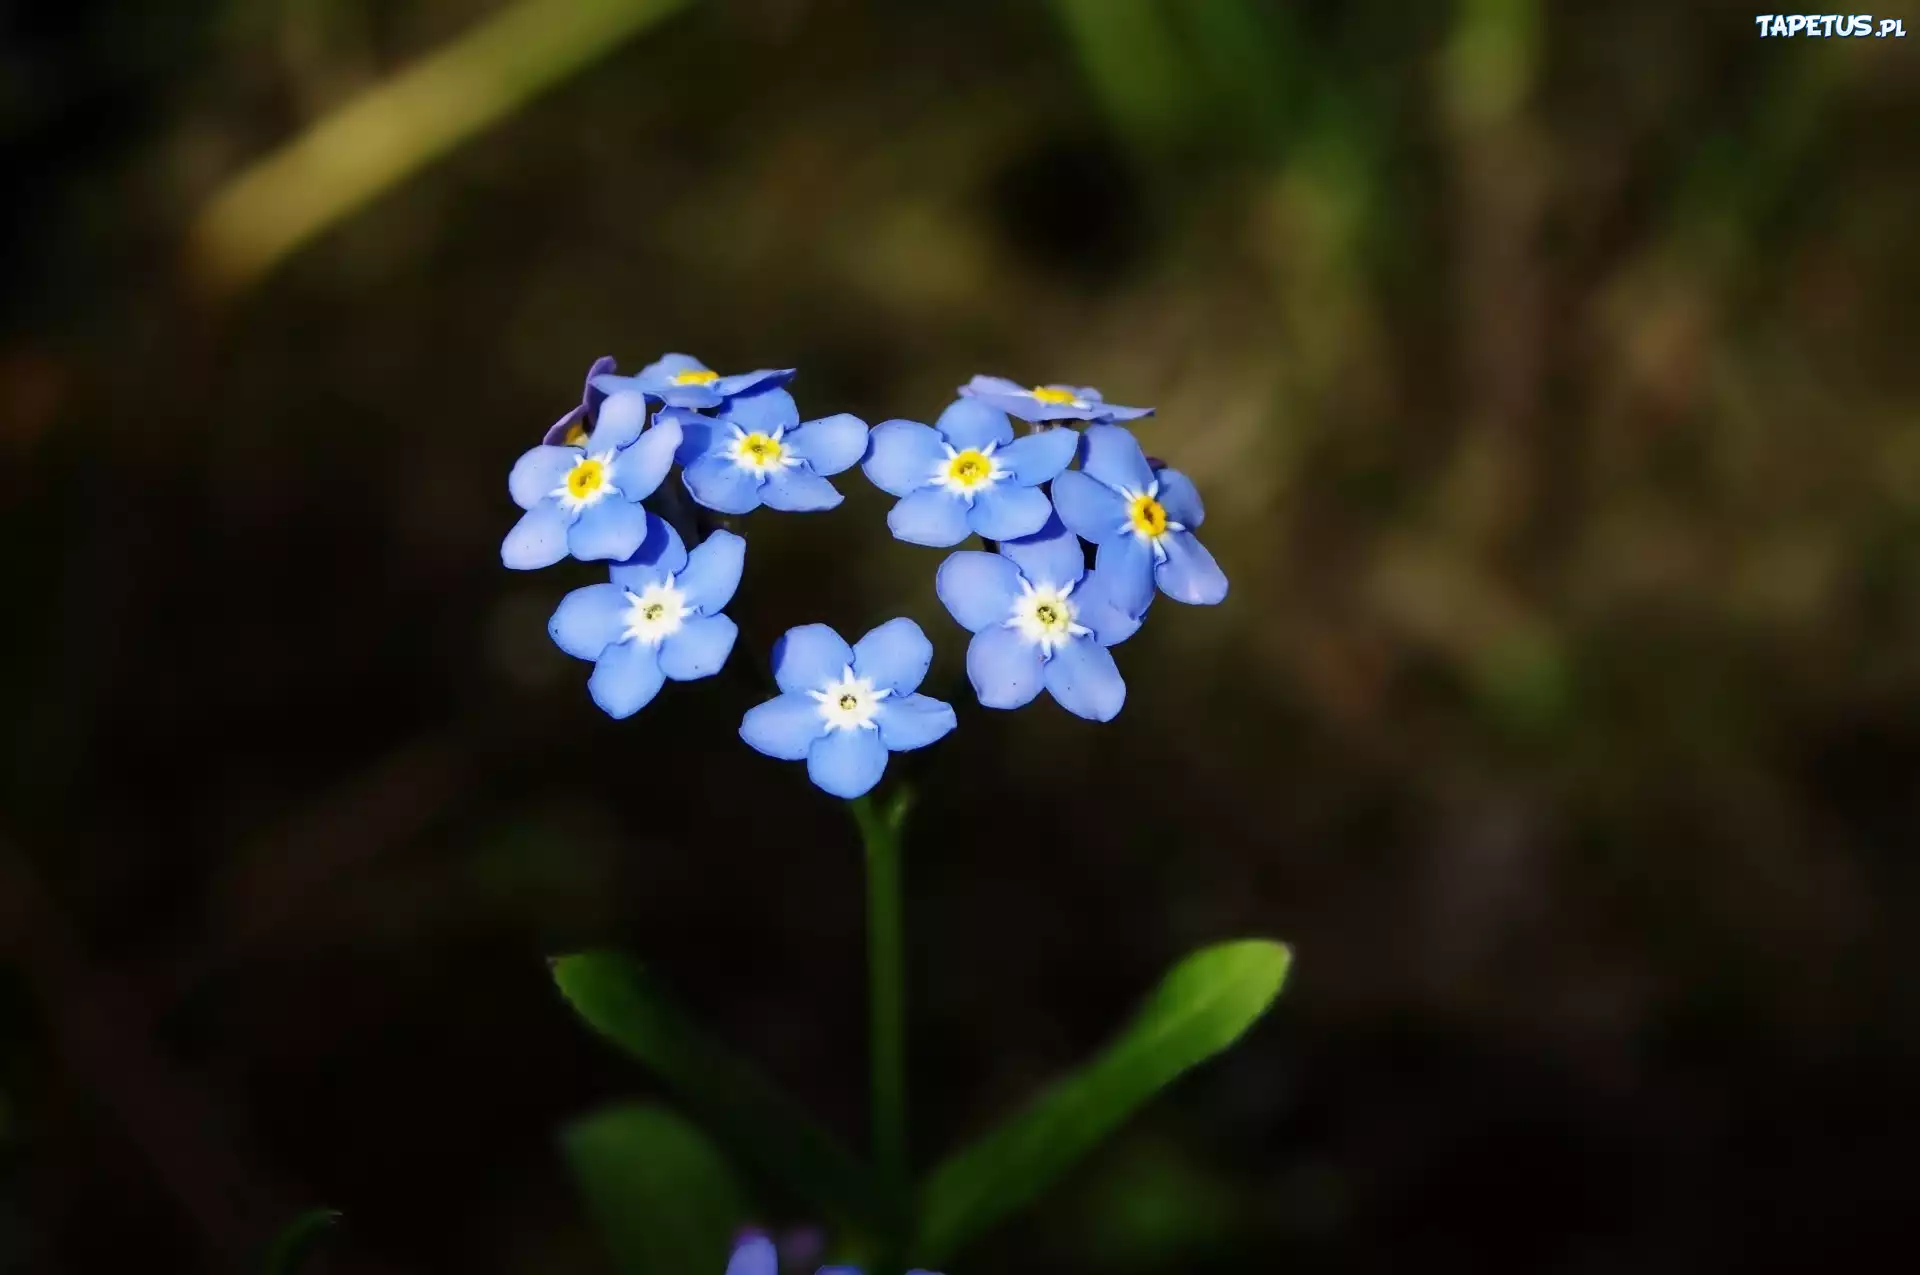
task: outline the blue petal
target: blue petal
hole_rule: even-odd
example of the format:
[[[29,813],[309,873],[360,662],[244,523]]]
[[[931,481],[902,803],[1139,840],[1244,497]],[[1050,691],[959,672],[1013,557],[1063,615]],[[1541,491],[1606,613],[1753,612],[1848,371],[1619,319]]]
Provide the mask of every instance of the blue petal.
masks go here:
[[[588,388],[605,396],[630,392],[646,393],[653,381],[641,374],[631,375],[617,375],[610,372],[590,374],[587,380]]]
[[[776,470],[769,473],[760,491],[761,500],[772,509],[793,512],[810,512],[833,508],[842,502],[843,497],[828,480],[810,472],[804,465]]]
[[[825,476],[839,473],[859,462],[867,450],[868,426],[859,418],[845,412],[803,423],[791,431],[783,441],[787,447],[807,463],[814,473]]]
[[[1021,595],[1019,570],[1002,555],[964,549],[949,556],[936,572],[936,593],[958,623],[972,633],[998,625],[1009,617],[1015,599]]]
[[[721,611],[733,597],[741,578],[744,562],[745,540],[737,534],[721,529],[713,531],[689,556],[675,584],[684,592],[687,604],[706,615],[714,615]]]
[[[668,574],[677,574],[686,568],[689,555],[677,531],[662,518],[648,511],[646,534],[639,548],[625,560],[612,566],[610,576],[613,582],[636,593],[643,591],[647,585],[660,581]]]
[[[542,445],[528,451],[518,458],[509,475],[509,495],[520,508],[530,511],[562,485],[566,475],[584,454],[580,448]]]
[[[737,638],[737,625],[728,617],[723,615],[691,616],[683,622],[682,627],[659,643],[658,659],[662,672],[673,680],[686,681],[712,676],[723,666]]]
[[[1087,574],[1071,596],[1076,621],[1091,629],[1094,637],[1101,645],[1110,647],[1124,642],[1138,631],[1142,623],[1142,613],[1128,610],[1115,599],[1112,584],[1112,575],[1097,569]]]
[[[611,479],[628,501],[637,502],[652,494],[664,479],[682,442],[682,430],[678,420],[669,418],[661,421],[616,455],[612,467]],[[608,399],[609,406],[617,400]]]
[[[1108,541],[1096,548],[1095,571],[1105,577],[1105,587],[1114,605],[1130,615],[1141,616],[1152,600],[1154,585],[1154,556],[1149,545],[1139,537],[1129,534]]]
[[[591,365],[584,379],[580,404],[555,422],[541,442],[551,445],[563,444],[568,434],[577,423],[590,422],[599,404],[607,395],[593,386],[596,377],[613,373],[617,362],[610,356],[602,356]]]
[[[503,566],[517,570],[536,569],[551,565],[567,557],[569,518],[554,500],[548,499],[537,504],[523,515],[503,540],[501,552]]]
[[[645,394],[628,391],[611,395],[602,403],[588,441],[589,447],[596,452],[626,447],[639,438],[647,423],[649,408]]]
[[[775,643],[772,655],[773,670],[776,682],[783,692],[798,694],[817,689],[840,677],[853,660],[853,651],[832,628],[824,624],[816,623],[792,628]]]
[[[652,700],[663,684],[664,678],[654,647],[635,641],[626,641],[608,647],[603,653],[588,683],[589,692],[595,703],[611,716],[618,719],[630,716]]]
[[[1092,419],[1103,422],[1128,421],[1153,415],[1156,409],[1104,404],[1100,404],[1097,409],[1090,414]]]
[[[987,375],[974,375],[967,384],[961,387],[958,392],[963,396],[970,396],[991,393],[1011,395],[1021,395],[1030,393],[1027,388],[1007,378]]]
[[[1228,591],[1228,580],[1208,550],[1188,531],[1166,533],[1160,540],[1167,557],[1154,567],[1154,578],[1161,590],[1174,600],[1197,605],[1214,605],[1223,601]]]
[[[977,398],[963,397],[950,404],[933,425],[956,450],[983,449],[990,443],[1004,446],[1012,442],[1014,435],[1012,424],[1004,411]]]
[[[725,400],[710,384],[667,385],[649,389],[649,393],[660,399],[664,407],[675,409],[712,409],[720,407]]]
[[[904,497],[928,484],[945,457],[940,434],[930,426],[903,419],[883,421],[871,431],[869,452],[862,468],[873,485],[898,497]]]
[[[776,430],[792,429],[800,421],[794,398],[784,390],[776,387],[729,400],[720,415],[750,433],[759,432],[771,435]]]
[[[888,516],[888,526],[897,539],[910,543],[933,547],[947,547],[961,542],[969,535],[967,507],[961,498],[943,488],[928,487],[911,493],[896,503]]]
[[[1078,581],[1085,573],[1085,555],[1078,538],[1065,528],[1057,517],[1050,517],[1038,533],[1021,538],[1005,540],[1000,545],[1000,552],[1014,563],[1025,577],[1037,587],[1059,587]]]
[[[1092,425],[1082,434],[1081,471],[1110,487],[1144,491],[1153,480],[1153,474],[1137,441],[1129,431],[1115,425]]]
[[[1189,531],[1197,530],[1202,524],[1205,516],[1204,507],[1198,492],[1191,480],[1181,472],[1170,469],[1161,469],[1154,475],[1159,484],[1157,496],[1170,520],[1181,523]]]
[[[854,646],[852,665],[856,676],[870,680],[876,689],[886,689],[897,695],[906,695],[916,690],[927,673],[933,654],[932,645],[920,627],[908,617],[898,617],[871,630]]]
[[[1098,545],[1130,533],[1121,531],[1128,518],[1127,504],[1111,488],[1081,471],[1068,470],[1054,479],[1051,488],[1053,503],[1063,522],[1078,535]]]
[[[748,394],[764,388],[784,386],[792,380],[795,374],[795,369],[759,369],[749,372],[723,376],[711,383],[711,388],[724,399]]]
[[[556,421],[542,437],[542,446],[557,446],[566,445],[568,437],[576,424],[582,422],[588,414],[588,409],[583,406],[576,406]]]
[[[981,704],[990,708],[1013,709],[1029,703],[1043,686],[1043,665],[1038,645],[1027,641],[1014,629],[997,624],[980,629],[970,642],[966,660],[969,679]]]
[[[771,1240],[764,1236],[756,1235],[743,1239],[733,1251],[724,1275],[779,1275],[777,1267],[777,1251]]]
[[[642,368],[637,377],[661,383],[671,383],[678,375],[688,372],[706,372],[712,370],[695,357],[684,353],[670,352]]]
[[[760,482],[754,475],[725,457],[709,453],[682,469],[683,484],[698,503],[721,513],[745,514],[761,504]]]
[[[1025,486],[1033,486],[1051,480],[1063,471],[1072,461],[1079,443],[1079,434],[1070,428],[1051,428],[1019,438],[997,452],[995,460],[1012,470],[1015,481]]]
[[[967,512],[967,524],[976,533],[987,539],[1000,541],[1035,534],[1052,519],[1053,507],[1046,494],[1037,488],[1001,482],[980,490]]]
[[[812,744],[807,754],[808,774],[814,784],[831,795],[845,799],[851,799],[865,794],[877,784],[885,770],[888,752],[876,729],[833,730]]]
[[[668,407],[655,414],[656,429],[670,420],[675,422],[681,427],[682,441],[674,459],[684,467],[719,447],[731,434],[731,430],[714,419],[691,410]]]
[[[952,706],[942,701],[918,693],[880,701],[874,716],[883,745],[890,751],[907,751],[926,746],[952,731],[958,723]]]
[[[1125,685],[1110,651],[1089,637],[1078,637],[1056,648],[1045,664],[1044,677],[1046,688],[1061,706],[1078,716],[1095,721],[1109,721],[1120,711],[1125,699]]]
[[[960,387],[959,393],[966,398],[974,398],[998,411],[1014,413],[1026,418],[1038,405],[1028,389],[1005,378],[976,375],[967,385]]]
[[[745,714],[740,727],[741,738],[760,753],[780,760],[797,761],[805,759],[812,743],[826,733],[826,724],[815,701],[802,693],[785,693],[759,704]]]
[[[550,636],[563,651],[580,659],[598,661],[607,646],[620,639],[626,628],[625,614],[628,606],[626,590],[615,584],[603,583],[573,590],[562,599],[548,626]]]
[[[640,506],[609,494],[583,510],[568,532],[567,542],[570,554],[583,561],[610,560],[618,561],[629,559],[646,539],[649,514]]]

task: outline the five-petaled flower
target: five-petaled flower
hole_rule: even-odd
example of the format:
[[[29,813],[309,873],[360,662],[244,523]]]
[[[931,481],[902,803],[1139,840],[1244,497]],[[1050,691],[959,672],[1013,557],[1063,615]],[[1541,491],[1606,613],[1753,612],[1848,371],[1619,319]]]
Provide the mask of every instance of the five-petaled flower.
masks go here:
[[[614,375],[611,367],[590,375],[589,384],[607,394],[637,390],[669,408],[714,409],[730,398],[786,385],[794,377],[794,369],[765,369],[723,376],[687,354],[669,353],[631,377]]]
[[[772,1240],[765,1235],[755,1232],[749,1232],[740,1238],[732,1252],[725,1275],[778,1275],[778,1252]],[[820,1267],[816,1275],[862,1275],[857,1268],[845,1266]],[[933,1273],[917,1269],[907,1275],[935,1275]]]
[[[1104,571],[1087,572],[1081,542],[1054,517],[1037,535],[1001,542],[998,553],[963,550],[950,555],[936,573],[936,592],[956,620],[973,634],[967,653],[967,672],[982,705],[992,708],[1015,709],[1030,702],[1043,686],[1064,709],[1089,720],[1110,721],[1125,703],[1125,685],[1109,648],[1131,636],[1140,627],[1137,617],[1114,605]]]
[[[754,749],[779,760],[806,760],[811,782],[833,796],[850,799],[870,791],[883,775],[889,752],[916,749],[932,743],[952,730],[957,722],[950,704],[915,693],[931,664],[932,645],[915,622],[903,617],[879,625],[851,647],[829,626],[814,623],[790,629],[773,647],[773,673],[781,694],[751,709],[741,721],[740,735]]]
[[[593,426],[597,408],[608,396],[606,392],[594,385],[595,378],[615,372],[616,360],[610,356],[602,356],[591,365],[584,379],[580,404],[557,420],[541,439],[545,445],[585,446]]]
[[[897,539],[926,546],[947,547],[960,543],[970,531],[990,540],[1010,539],[1037,533],[1051,515],[1052,505],[1038,486],[1059,474],[1072,460],[1080,436],[1069,428],[1048,429],[1016,439],[1006,412],[977,398],[962,398],[949,405],[932,427],[908,420],[889,420],[875,427],[863,470],[875,485],[900,498],[887,521]]]
[[[641,394],[612,395],[599,405],[596,423],[585,446],[540,445],[521,455],[509,475],[509,494],[525,512],[503,541],[501,553],[504,566],[524,570],[548,566],[570,555],[584,561],[628,559],[639,549],[657,518],[638,503],[654,492],[666,475],[682,438],[679,422],[664,418],[643,432],[648,406]]]
[[[1097,388],[1060,385],[1045,385],[1028,388],[1002,377],[976,375],[958,393],[976,399],[1022,420],[1034,423],[1057,421],[1082,420],[1102,423],[1135,419],[1152,414],[1154,409],[1106,404]]]
[[[723,667],[738,634],[734,621],[720,613],[733,596],[741,577],[746,542],[728,531],[716,530],[690,554],[668,524],[659,522],[659,538],[644,545],[634,559],[611,567],[611,582],[575,589],[562,600],[548,625],[551,637],[568,654],[596,663],[587,687],[595,703],[615,719],[630,716],[653,699],[667,678],[683,681],[709,677]]]
[[[672,418],[684,432],[678,455],[684,484],[698,503],[724,514],[744,514],[762,505],[785,511],[825,510],[841,503],[841,495],[825,478],[855,465],[866,451],[869,427],[857,417],[842,413],[800,424],[795,400],[783,389],[771,388],[727,401],[717,419],[688,412],[662,412],[655,428]]]
[[[1204,519],[1204,509],[1194,484],[1184,475],[1167,467],[1154,471],[1131,433],[1114,425],[1094,425],[1084,432],[1081,468],[1060,474],[1051,490],[1060,517],[1073,531],[1097,546],[1096,569],[1109,578],[1114,602],[1137,617],[1152,600],[1154,585],[1173,599],[1187,603],[1209,605],[1223,601],[1229,582],[1211,555],[1192,533]]]

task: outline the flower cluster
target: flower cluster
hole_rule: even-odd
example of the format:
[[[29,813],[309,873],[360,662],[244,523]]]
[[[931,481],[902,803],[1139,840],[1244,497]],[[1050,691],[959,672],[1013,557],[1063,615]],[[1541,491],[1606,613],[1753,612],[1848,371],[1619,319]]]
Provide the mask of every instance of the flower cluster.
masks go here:
[[[511,470],[508,491],[523,513],[501,546],[505,566],[533,570],[569,558],[608,563],[609,580],[566,594],[548,627],[561,650],[594,664],[588,693],[605,712],[622,719],[650,703],[667,680],[695,680],[716,674],[731,654],[738,628],[723,612],[742,579],[746,545],[739,533],[715,527],[690,552],[677,529],[644,506],[678,463],[682,487],[697,505],[718,515],[820,511],[842,503],[831,477],[858,465],[873,484],[898,499],[887,518],[894,537],[918,545],[950,549],[977,535],[988,549],[956,549],[937,567],[934,590],[955,621],[971,634],[965,668],[983,707],[1017,709],[1045,690],[1066,710],[1089,720],[1110,721],[1124,705],[1126,687],[1110,649],[1137,632],[1157,592],[1187,604],[1222,602],[1228,580],[1195,536],[1205,511],[1190,479],[1149,459],[1121,422],[1150,416],[1152,409],[1109,405],[1094,388],[1053,385],[1025,388],[1003,378],[975,376],[931,424],[895,418],[872,428],[845,412],[802,422],[785,368],[722,376],[685,354],[670,354],[627,377],[606,357],[589,368],[581,398]],[[769,757],[806,762],[811,781],[834,796],[856,798],[880,781],[889,753],[927,746],[955,728],[951,706],[916,692],[932,660],[932,643],[913,621],[897,617],[850,645],[825,624],[793,627],[773,647],[777,695],[745,714],[742,740]],[[1016,438],[1015,417],[1031,427]],[[1091,570],[1082,541],[1095,547]]]

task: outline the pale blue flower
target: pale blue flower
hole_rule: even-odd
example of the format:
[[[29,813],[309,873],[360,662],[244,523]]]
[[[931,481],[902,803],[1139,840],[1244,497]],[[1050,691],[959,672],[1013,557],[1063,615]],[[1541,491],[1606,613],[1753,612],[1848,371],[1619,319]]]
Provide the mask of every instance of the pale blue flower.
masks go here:
[[[961,395],[975,398],[1020,419],[1034,423],[1070,420],[1108,422],[1134,419],[1152,414],[1153,408],[1129,407],[1106,403],[1097,389],[1062,385],[1045,385],[1028,388],[1002,377],[977,375],[958,391]]]
[[[1228,591],[1228,578],[1193,533],[1204,520],[1204,507],[1192,481],[1174,469],[1153,469],[1132,434],[1118,426],[1096,425],[1084,431],[1081,468],[1062,473],[1051,488],[1060,518],[1077,534],[1097,545],[1096,567],[1110,579],[1115,602],[1137,617],[1149,606],[1155,586],[1176,601],[1207,606],[1221,602]]]
[[[643,432],[649,407],[640,394],[617,394],[600,403],[594,428],[585,446],[541,445],[521,455],[509,475],[509,494],[525,512],[506,537],[500,550],[504,566],[520,570],[543,568],[571,555],[583,561],[628,559],[640,548],[657,519],[639,504],[660,486],[683,439],[678,421],[663,419]]]
[[[908,420],[889,420],[874,428],[863,470],[875,485],[901,498],[889,514],[888,526],[901,541],[943,548],[960,543],[970,532],[995,541],[1037,533],[1053,511],[1040,485],[1056,477],[1071,462],[1080,437],[1072,429],[1048,429],[1016,439],[1007,413],[979,399],[963,397],[947,407],[932,427]]]
[[[698,503],[724,514],[744,514],[763,504],[784,511],[816,511],[838,506],[843,497],[825,478],[858,463],[867,448],[868,428],[859,418],[842,413],[801,424],[794,398],[783,389],[773,388],[729,400],[720,410],[717,419],[689,412],[661,412],[660,423],[673,418],[684,432],[679,454],[684,485]]]
[[[608,394],[635,390],[668,407],[702,409],[715,408],[730,398],[784,385],[794,377],[794,369],[762,369],[750,372],[723,376],[689,355],[671,352],[630,377],[611,375],[611,368],[590,377],[590,384]]]

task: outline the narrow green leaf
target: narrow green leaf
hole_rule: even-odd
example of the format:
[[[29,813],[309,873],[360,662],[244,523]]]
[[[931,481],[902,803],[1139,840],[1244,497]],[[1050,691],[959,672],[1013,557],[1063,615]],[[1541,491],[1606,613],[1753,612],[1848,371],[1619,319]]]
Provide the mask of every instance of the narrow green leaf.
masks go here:
[[[919,1240],[912,1251],[916,1261],[935,1266],[947,1262],[958,1248],[1029,1203],[1143,1105],[1186,1070],[1231,1046],[1280,994],[1290,963],[1290,950],[1278,943],[1253,940],[1220,944],[1192,954],[1171,970],[1120,1037],[1088,1065],[1057,1083],[1025,1111],[943,1163],[930,1177],[921,1196]]]
[[[753,1165],[809,1203],[824,1219],[857,1230],[876,1230],[890,1211],[871,1171],[740,1059],[703,1034],[661,993],[640,963],[618,953],[586,953],[554,959],[553,974],[560,991],[588,1024],[659,1075],[743,1163]]]
[[[606,1109],[570,1124],[561,1132],[561,1146],[586,1205],[622,1275],[666,1275],[719,1269],[734,1235],[750,1217],[744,1194],[724,1157],[701,1132],[676,1113],[657,1106],[638,1104]]]
[[[313,1208],[300,1213],[280,1231],[269,1245],[262,1261],[263,1275],[291,1275],[300,1268],[318,1243],[340,1218],[338,1211],[325,1208]]]

